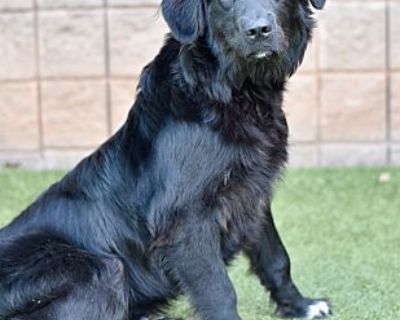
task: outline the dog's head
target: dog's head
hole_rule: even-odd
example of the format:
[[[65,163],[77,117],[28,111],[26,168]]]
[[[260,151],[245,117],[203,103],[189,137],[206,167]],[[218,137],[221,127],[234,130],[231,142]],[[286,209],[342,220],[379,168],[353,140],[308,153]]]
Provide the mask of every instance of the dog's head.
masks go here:
[[[217,52],[222,52],[224,57],[230,57],[237,62],[244,62],[247,66],[252,65],[262,66],[273,62],[275,66],[280,65],[280,73],[286,76],[292,74],[301,62],[314,24],[310,4],[316,9],[322,9],[327,0],[163,0],[162,5],[163,14],[175,39],[184,44],[192,45],[200,41],[207,44],[211,49]]]

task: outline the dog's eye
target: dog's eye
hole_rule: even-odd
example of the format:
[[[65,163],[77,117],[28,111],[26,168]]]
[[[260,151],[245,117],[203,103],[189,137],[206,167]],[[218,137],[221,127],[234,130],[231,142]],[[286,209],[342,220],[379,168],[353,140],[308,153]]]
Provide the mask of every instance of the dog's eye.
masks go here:
[[[234,0],[220,0],[221,5],[224,9],[228,9],[227,10],[232,8],[233,6],[233,4]]]

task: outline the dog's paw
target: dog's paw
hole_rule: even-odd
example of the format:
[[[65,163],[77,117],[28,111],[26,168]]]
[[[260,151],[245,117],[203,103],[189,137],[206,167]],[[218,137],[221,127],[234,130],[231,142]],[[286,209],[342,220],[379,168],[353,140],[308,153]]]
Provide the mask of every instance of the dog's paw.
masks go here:
[[[315,300],[310,304],[308,305],[306,318],[309,319],[320,319],[332,314],[330,305],[329,304],[326,300]]]
[[[303,300],[292,303],[277,306],[276,315],[281,318],[296,318],[317,319],[321,319],[326,317],[332,314],[330,305],[327,300],[321,300],[303,299]]]

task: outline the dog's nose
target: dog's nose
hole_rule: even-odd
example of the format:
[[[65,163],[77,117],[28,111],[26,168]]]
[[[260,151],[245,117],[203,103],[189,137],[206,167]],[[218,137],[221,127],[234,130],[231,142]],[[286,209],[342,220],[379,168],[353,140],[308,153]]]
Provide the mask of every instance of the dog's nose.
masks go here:
[[[242,25],[245,33],[247,37],[253,40],[262,40],[266,38],[270,35],[273,30],[274,24],[274,20],[272,14],[268,14],[268,16],[256,19],[242,20]]]
[[[256,26],[246,30],[246,34],[249,38],[254,40],[259,39],[266,38],[272,31],[272,26],[267,24],[262,24],[264,25]]]

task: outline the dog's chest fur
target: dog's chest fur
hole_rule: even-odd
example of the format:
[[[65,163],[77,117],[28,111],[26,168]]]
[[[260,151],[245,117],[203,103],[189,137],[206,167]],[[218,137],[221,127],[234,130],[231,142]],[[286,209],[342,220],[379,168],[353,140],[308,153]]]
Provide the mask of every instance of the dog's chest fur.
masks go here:
[[[179,211],[183,207],[192,206],[203,209],[198,214],[213,212],[213,218],[219,227],[225,260],[229,260],[235,253],[245,245],[248,238],[253,238],[263,224],[263,209],[270,198],[273,184],[280,172],[286,160],[287,125],[281,107],[279,98],[259,94],[255,97],[253,92],[247,92],[235,98],[235,102],[227,106],[216,105],[206,110],[201,121],[190,123],[178,120],[173,122],[161,132],[156,144],[154,161],[157,165],[156,175],[160,180],[155,180],[154,185],[163,185],[162,195],[155,200],[165,206],[165,199],[172,201],[166,205]]]
[[[281,97],[269,96],[267,91],[260,90],[254,91],[248,90],[237,96],[228,108],[218,110],[219,114],[219,123],[213,125],[225,141],[235,146],[235,154],[228,169],[223,172],[222,177],[217,178],[215,186],[211,193],[211,199],[214,198],[217,207],[216,216],[221,232],[221,240],[225,260],[229,260],[232,256],[260,231],[264,221],[264,211],[266,204],[270,201],[273,185],[286,161],[286,149],[288,132],[285,117],[281,107]]]

